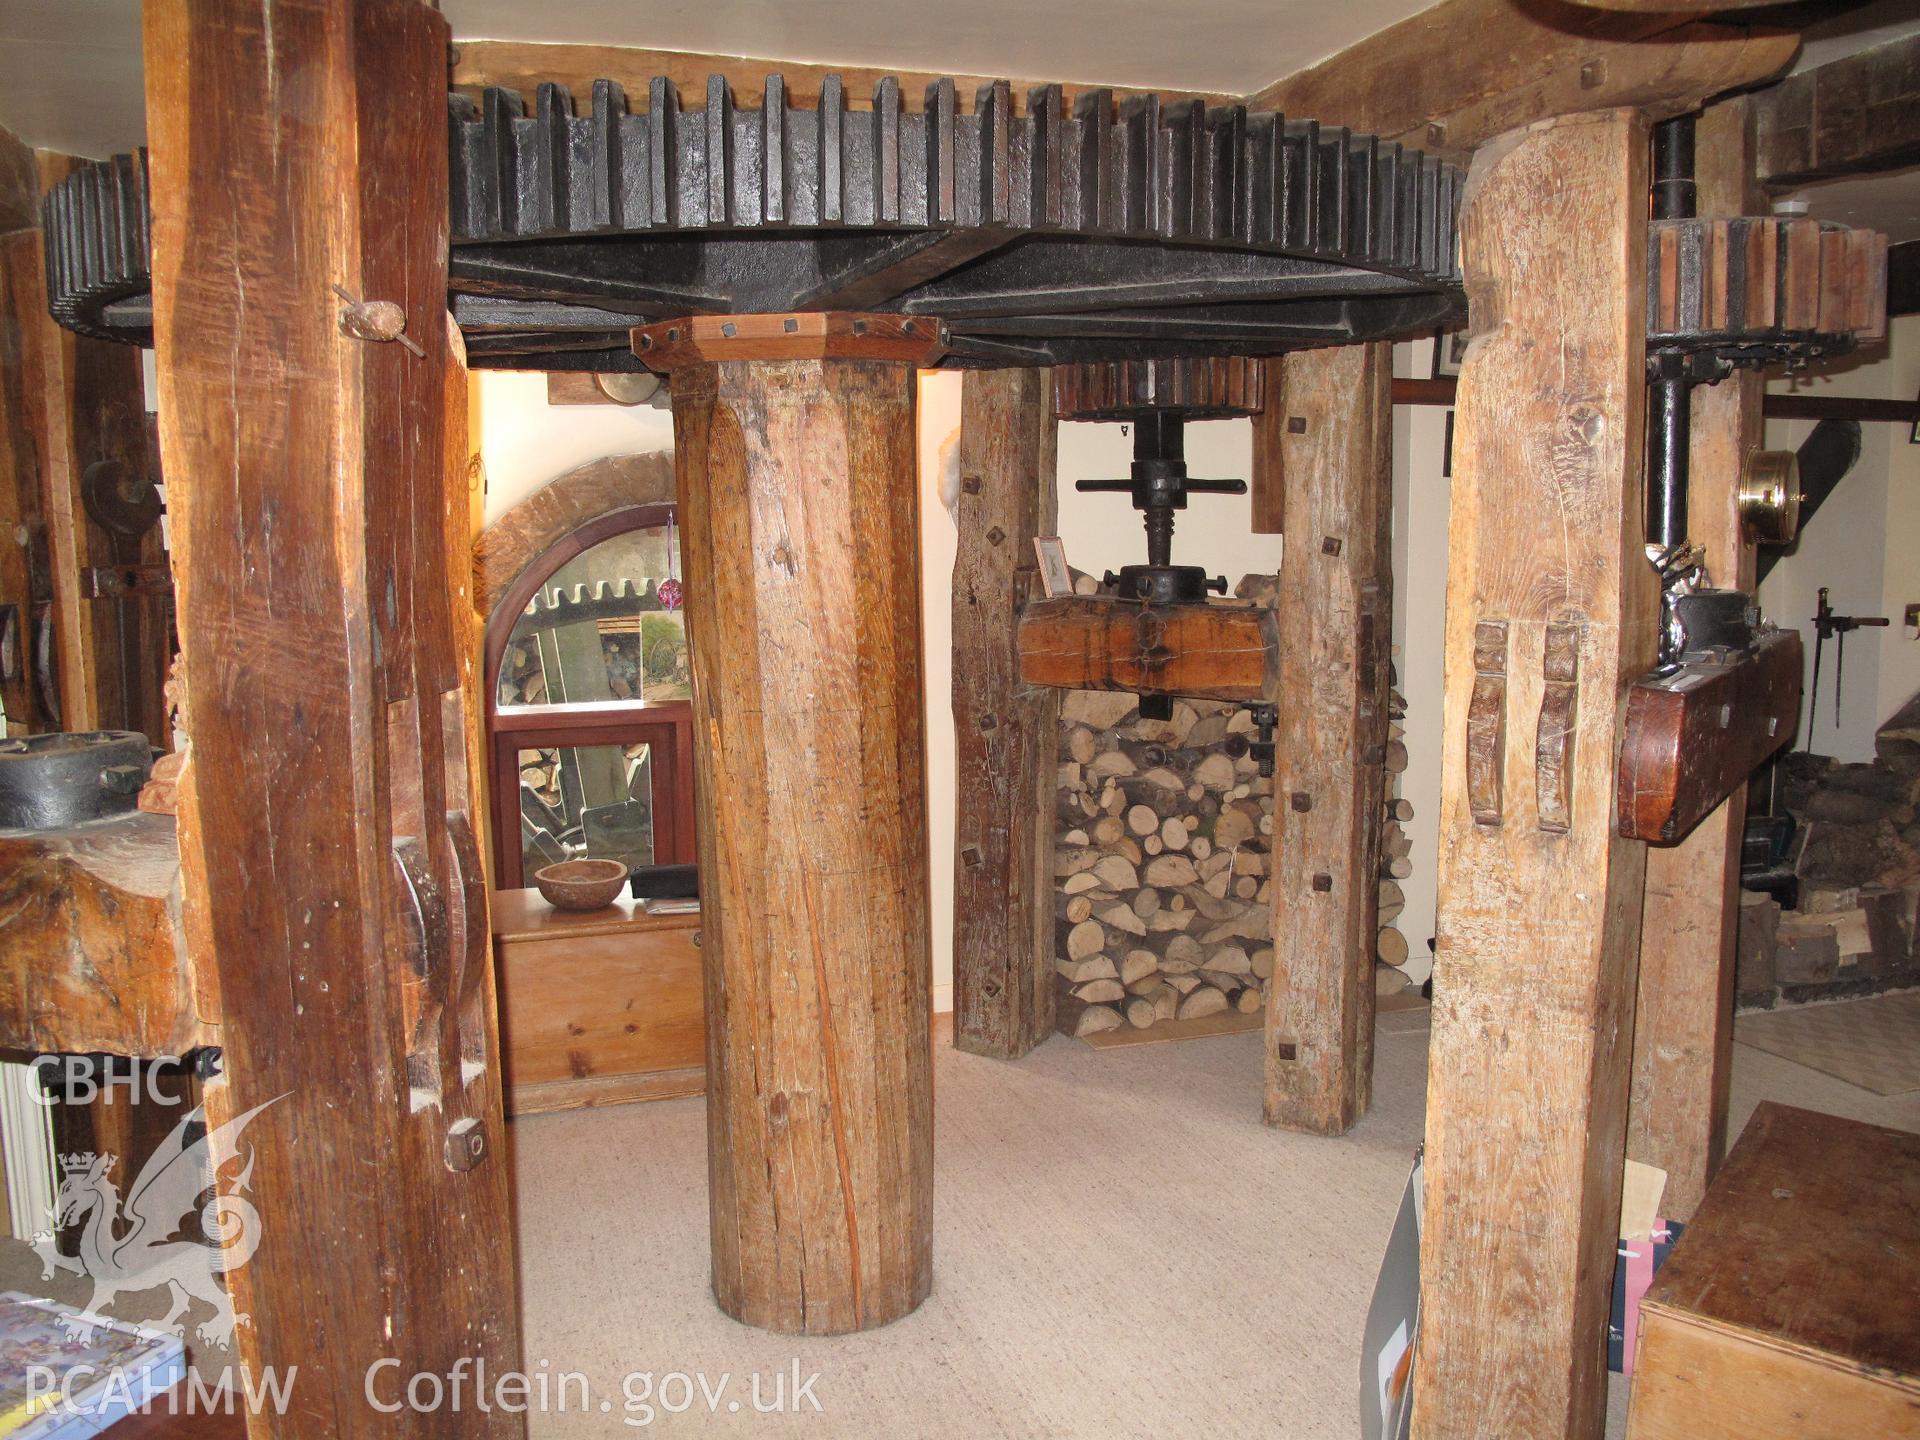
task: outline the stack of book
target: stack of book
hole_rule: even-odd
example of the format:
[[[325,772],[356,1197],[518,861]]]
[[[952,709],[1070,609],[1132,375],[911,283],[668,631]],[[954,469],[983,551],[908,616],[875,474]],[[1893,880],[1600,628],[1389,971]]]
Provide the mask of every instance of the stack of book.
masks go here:
[[[183,1339],[167,1332],[95,1315],[49,1301],[11,1292],[0,1293],[0,1435],[10,1440],[71,1440],[95,1435],[172,1389],[186,1376]]]

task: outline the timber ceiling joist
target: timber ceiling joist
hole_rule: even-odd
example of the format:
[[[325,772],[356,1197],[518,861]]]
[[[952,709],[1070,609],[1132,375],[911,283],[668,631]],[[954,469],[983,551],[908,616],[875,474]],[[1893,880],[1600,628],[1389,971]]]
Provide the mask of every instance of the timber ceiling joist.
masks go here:
[[[1625,108],[1641,109],[1657,120],[1685,112],[1724,92],[1765,83],[1785,72],[1800,47],[1797,33],[1785,28],[1701,20],[1696,11],[1713,7],[1676,2],[1660,12],[1624,12],[1561,0],[1444,0],[1312,66],[1275,82],[1248,98],[1249,105],[1317,115],[1458,160],[1495,136],[1551,116]]]
[[[1833,177],[1882,171],[1920,162],[1920,34],[1915,34],[1845,57],[1793,77],[1755,98],[1756,166],[1759,180],[1776,189]]]

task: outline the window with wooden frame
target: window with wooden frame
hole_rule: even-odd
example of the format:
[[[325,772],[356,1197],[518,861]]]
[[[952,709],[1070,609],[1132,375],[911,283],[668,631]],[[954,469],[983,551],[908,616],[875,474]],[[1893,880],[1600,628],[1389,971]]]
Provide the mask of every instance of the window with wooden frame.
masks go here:
[[[695,855],[690,691],[684,613],[679,606],[677,541],[671,505],[628,508],[584,525],[549,548],[512,586],[489,618],[485,648],[496,884],[517,889],[542,865],[583,856],[615,858],[636,865],[692,863]]]

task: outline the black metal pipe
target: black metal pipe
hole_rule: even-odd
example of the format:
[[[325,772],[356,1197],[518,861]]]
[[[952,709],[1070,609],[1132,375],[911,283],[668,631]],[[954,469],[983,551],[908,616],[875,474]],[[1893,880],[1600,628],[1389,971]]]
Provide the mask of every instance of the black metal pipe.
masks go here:
[[[1652,216],[1656,219],[1690,218],[1696,214],[1697,190],[1695,179],[1695,117],[1685,115],[1656,125],[1653,136]]]
[[[1172,462],[1184,464],[1184,418],[1180,413],[1163,410],[1142,410],[1133,418],[1134,460],[1138,462]]]
[[[1664,379],[1652,383],[1648,419],[1648,442],[1649,446],[1647,539],[1649,543],[1670,549],[1686,542],[1688,522],[1687,498],[1689,474],[1690,382],[1678,379]]]
[[[1685,543],[1688,527],[1687,490],[1691,383],[1684,378],[1664,377],[1652,382],[1648,417],[1647,536],[1648,543],[1669,548]],[[1652,213],[1655,219],[1683,219],[1695,215],[1697,200],[1694,116],[1686,115],[1656,125],[1653,137]]]

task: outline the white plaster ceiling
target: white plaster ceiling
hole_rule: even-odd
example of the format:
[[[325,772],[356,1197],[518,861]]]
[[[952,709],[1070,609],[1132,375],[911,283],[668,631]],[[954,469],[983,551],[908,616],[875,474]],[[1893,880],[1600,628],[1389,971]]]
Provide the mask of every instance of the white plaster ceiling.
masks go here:
[[[1802,73],[1867,48],[1884,44],[1920,29],[1920,0],[1870,0],[1848,7],[1835,6],[1832,16],[1816,20],[1804,29],[1802,49],[1790,74]]]
[[[1243,93],[1325,57],[1426,7],[1432,0],[951,0],[583,0],[532,5],[523,0],[440,0],[456,37],[616,45],[857,65]],[[0,0],[0,122],[34,146],[97,157],[132,148],[144,140],[138,0]]]
[[[0,123],[31,145],[99,159],[143,143],[145,131],[139,0],[0,0]]]
[[[1783,202],[1803,202],[1815,218],[1886,233],[1893,243],[1920,239],[1920,165],[1864,177],[1836,179],[1800,187],[1775,198],[1777,210]]]
[[[610,44],[879,67],[1197,90],[1242,94],[1317,61],[1424,8],[1433,0],[1113,0],[581,0],[541,9],[519,0],[441,0],[458,37]]]
[[[1797,188],[1774,198],[1778,201],[1803,202],[1814,217],[1886,233],[1894,243],[1920,239],[1920,166],[1862,177],[1837,179]],[[1920,29],[1920,0],[1873,0],[1869,3],[1808,27],[1794,73],[1805,71],[1868,48],[1883,45]]]
[[[1431,0],[959,0],[582,0],[531,6],[524,0],[440,0],[457,37],[617,45],[871,66],[1243,93],[1316,62],[1419,10]],[[139,0],[0,0],[0,123],[33,145],[93,157],[130,149],[144,140]],[[1817,215],[1887,229],[1897,239],[1920,237],[1920,173],[1821,186],[1807,194]],[[1873,0],[1841,7],[1809,27],[1799,69],[1920,29],[1920,0]]]

